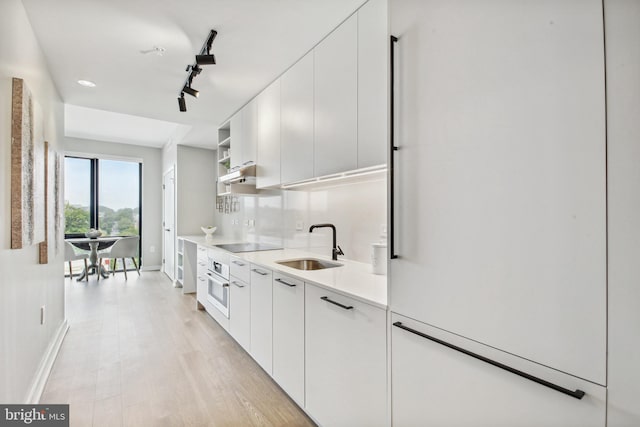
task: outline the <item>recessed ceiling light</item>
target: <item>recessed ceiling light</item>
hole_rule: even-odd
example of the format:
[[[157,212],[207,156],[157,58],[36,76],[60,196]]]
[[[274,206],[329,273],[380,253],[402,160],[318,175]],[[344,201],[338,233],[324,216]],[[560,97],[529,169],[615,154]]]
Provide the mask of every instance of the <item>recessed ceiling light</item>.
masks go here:
[[[94,82],[87,80],[78,80],[77,83],[82,86],[91,88],[96,87],[96,84]]]
[[[166,50],[164,47],[158,46],[153,46],[153,49],[141,50],[140,53],[145,54],[155,53],[158,56],[163,56],[163,55]]]

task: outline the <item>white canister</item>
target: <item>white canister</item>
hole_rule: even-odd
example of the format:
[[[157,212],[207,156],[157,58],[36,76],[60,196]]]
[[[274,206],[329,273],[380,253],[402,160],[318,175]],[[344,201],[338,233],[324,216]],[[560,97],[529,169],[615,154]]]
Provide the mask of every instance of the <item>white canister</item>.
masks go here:
[[[380,275],[387,275],[387,243],[372,243],[371,253],[371,257],[372,273]]]

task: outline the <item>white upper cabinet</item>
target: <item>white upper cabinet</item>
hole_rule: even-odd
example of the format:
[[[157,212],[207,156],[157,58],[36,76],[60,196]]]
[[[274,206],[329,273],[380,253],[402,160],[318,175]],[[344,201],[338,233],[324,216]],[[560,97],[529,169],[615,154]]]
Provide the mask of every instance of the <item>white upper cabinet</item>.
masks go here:
[[[230,122],[230,132],[231,138],[228,150],[230,151],[230,168],[236,168],[247,164],[247,163],[256,161],[257,139],[258,134],[257,130],[258,122],[257,108],[255,100],[252,100],[239,111],[232,116]]]
[[[320,176],[357,169],[357,127],[358,51],[358,29],[357,14],[349,18],[315,48],[314,81],[314,100],[315,112],[314,137],[314,175]]]
[[[281,182],[280,175],[281,157],[281,96],[280,94],[281,86],[279,78],[269,86],[256,98],[258,118],[257,123],[257,130],[258,142],[257,147],[256,188],[262,188],[279,185]]]
[[[390,307],[392,311],[598,384],[606,384],[607,316],[606,144],[602,2],[596,0],[537,2],[526,0],[503,2],[412,2],[393,0],[390,4],[392,34],[400,38],[396,45],[396,145],[400,146],[395,156],[395,251],[400,258],[390,261]]]
[[[280,80],[281,90],[281,182],[285,184],[314,177],[314,136],[313,132],[314,124],[314,53],[310,52],[283,74]]]
[[[258,133],[257,131],[258,121],[257,107],[255,98],[242,108],[242,138],[240,142],[241,148],[241,165],[245,165],[251,162],[256,162],[257,142]],[[235,149],[236,145],[232,142],[232,148]]]
[[[233,115],[230,120],[230,142],[228,150],[230,155],[230,168],[234,168],[239,166],[243,163],[242,158],[242,141],[244,140],[243,117],[243,113],[241,109]],[[224,172],[220,173],[224,175]]]
[[[388,104],[388,35],[387,0],[370,0],[359,9],[357,14],[358,22],[358,126],[357,167],[361,168],[383,164],[387,161],[386,143],[388,135],[388,116],[387,112]]]

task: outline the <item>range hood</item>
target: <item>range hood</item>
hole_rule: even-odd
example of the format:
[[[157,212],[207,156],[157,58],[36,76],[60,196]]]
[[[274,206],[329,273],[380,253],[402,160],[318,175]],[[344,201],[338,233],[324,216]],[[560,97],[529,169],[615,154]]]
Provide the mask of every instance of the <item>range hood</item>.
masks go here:
[[[236,168],[231,171],[227,174],[219,177],[219,182],[223,184],[254,184],[255,186],[256,167],[255,163],[251,162],[251,163]]]

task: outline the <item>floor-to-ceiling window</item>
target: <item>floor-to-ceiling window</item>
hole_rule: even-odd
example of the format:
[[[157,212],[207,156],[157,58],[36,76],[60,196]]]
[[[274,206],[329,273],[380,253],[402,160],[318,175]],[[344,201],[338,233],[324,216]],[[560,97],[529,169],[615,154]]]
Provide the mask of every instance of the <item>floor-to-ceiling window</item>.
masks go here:
[[[84,237],[84,233],[90,228],[100,229],[105,236],[139,236],[141,228],[141,207],[142,162],[91,158],[65,157],[65,237]],[[73,266],[74,274],[83,267],[83,262],[76,262]],[[134,268],[132,262],[128,259],[127,268]],[[137,260],[141,262],[139,255]]]

